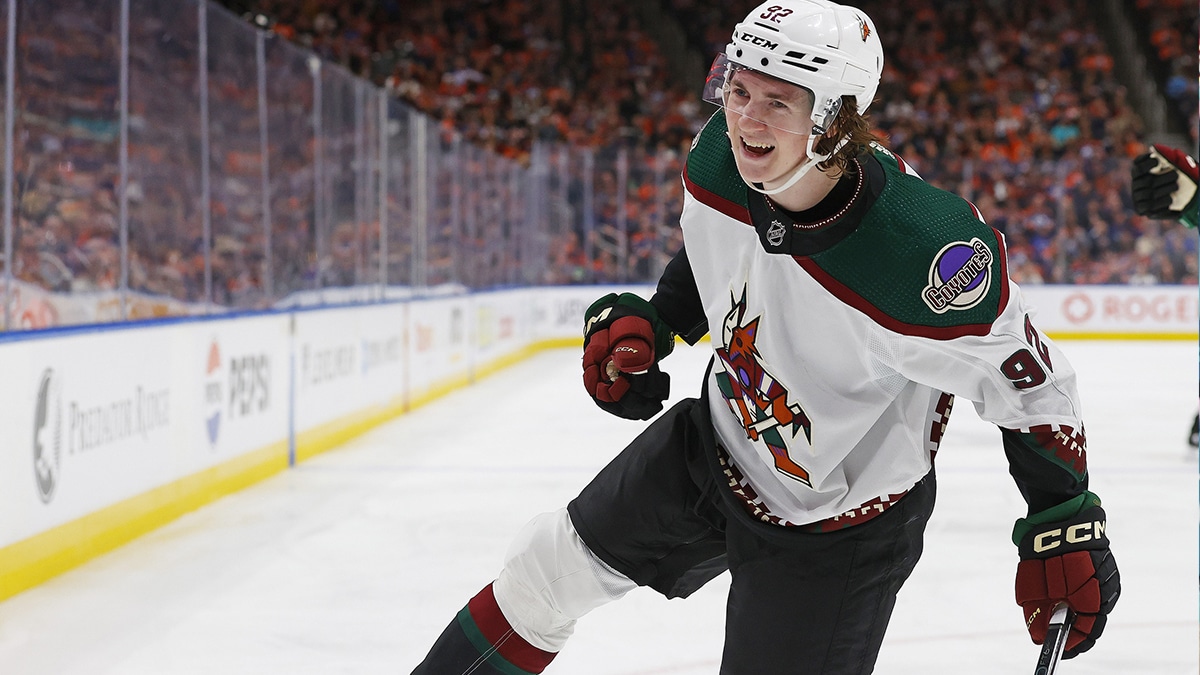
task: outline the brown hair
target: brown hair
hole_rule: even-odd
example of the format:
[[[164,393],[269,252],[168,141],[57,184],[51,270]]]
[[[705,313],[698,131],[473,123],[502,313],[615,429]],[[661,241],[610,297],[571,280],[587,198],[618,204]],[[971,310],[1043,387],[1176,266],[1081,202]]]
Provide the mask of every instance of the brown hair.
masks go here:
[[[873,143],[881,142],[881,138],[872,131],[871,123],[865,116],[858,113],[856,97],[843,95],[841,107],[830,126],[830,131],[815,144],[814,152],[821,154],[829,153],[844,138],[848,141],[832,156],[820,163],[817,168],[823,171],[834,169],[840,172],[846,172],[853,167],[852,160],[861,154]]]

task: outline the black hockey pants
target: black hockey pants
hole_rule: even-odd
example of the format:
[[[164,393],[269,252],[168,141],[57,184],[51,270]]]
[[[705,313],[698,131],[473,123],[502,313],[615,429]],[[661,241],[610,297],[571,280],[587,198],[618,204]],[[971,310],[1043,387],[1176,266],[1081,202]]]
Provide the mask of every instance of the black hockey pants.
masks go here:
[[[865,524],[819,535],[757,521],[745,512],[722,481],[706,400],[686,399],[667,411],[606,466],[567,508],[580,537],[596,555],[619,572],[670,597],[685,597],[728,568],[732,576],[721,675],[858,675],[872,671],[899,590],[921,556],[923,532],[932,511],[936,489],[932,472],[883,514]]]

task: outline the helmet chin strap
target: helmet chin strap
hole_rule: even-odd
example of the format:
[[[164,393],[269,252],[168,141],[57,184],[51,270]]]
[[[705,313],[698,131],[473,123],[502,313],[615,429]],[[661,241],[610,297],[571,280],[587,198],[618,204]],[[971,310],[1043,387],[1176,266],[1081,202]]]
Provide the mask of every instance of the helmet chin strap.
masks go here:
[[[778,194],[792,187],[815,166],[829,158],[844,146],[849,139],[842,139],[830,153],[822,155],[814,155],[813,151],[816,141],[822,134],[813,133],[809,135],[806,150],[806,157],[811,158],[806,162],[802,162],[788,179],[781,186],[767,190],[762,188],[762,184],[749,183],[749,187],[759,193],[770,196]]]

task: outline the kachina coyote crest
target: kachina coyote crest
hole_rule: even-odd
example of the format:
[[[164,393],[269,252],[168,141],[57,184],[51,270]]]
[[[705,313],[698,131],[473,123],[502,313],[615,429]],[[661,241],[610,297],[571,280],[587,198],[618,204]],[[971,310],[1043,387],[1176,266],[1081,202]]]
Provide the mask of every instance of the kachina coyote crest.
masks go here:
[[[732,309],[725,317],[721,333],[722,346],[714,349],[725,371],[716,373],[717,383],[727,403],[744,428],[748,438],[763,441],[773,455],[776,470],[811,487],[810,472],[793,460],[788,451],[802,429],[806,443],[811,444],[811,421],[798,403],[788,404],[789,393],[762,364],[755,342],[761,316],[745,322],[746,304],[746,291],[744,287],[740,300],[730,295]]]

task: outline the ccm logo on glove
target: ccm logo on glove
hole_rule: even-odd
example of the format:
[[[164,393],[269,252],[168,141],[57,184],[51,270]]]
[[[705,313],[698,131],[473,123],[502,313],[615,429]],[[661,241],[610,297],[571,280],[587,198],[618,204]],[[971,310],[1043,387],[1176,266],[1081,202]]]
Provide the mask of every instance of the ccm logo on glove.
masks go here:
[[[1065,538],[1063,528],[1058,528],[1038,533],[1033,539],[1033,553],[1040,554],[1058,548],[1064,544],[1080,544],[1097,539],[1103,539],[1106,525],[1105,521],[1096,520],[1092,522],[1078,524],[1065,528]]]

